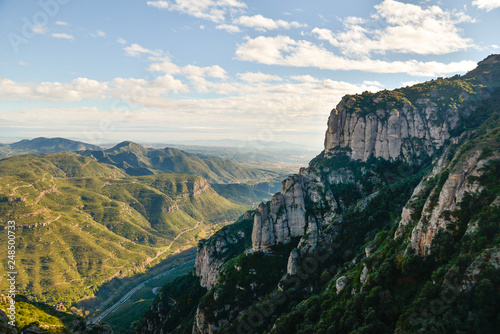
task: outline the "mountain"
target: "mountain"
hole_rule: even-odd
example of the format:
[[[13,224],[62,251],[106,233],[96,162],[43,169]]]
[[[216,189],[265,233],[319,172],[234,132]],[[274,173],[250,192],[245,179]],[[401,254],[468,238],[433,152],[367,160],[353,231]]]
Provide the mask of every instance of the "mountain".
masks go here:
[[[40,137],[31,140],[25,139],[15,143],[9,144],[0,144],[0,157],[12,156],[30,153],[56,153],[68,151],[102,150],[99,146],[89,144],[78,141],[75,141],[62,138],[48,138]]]
[[[281,190],[269,201],[246,213],[238,223],[226,227],[198,245],[195,271],[164,286],[136,331],[143,333],[403,333],[409,332],[495,333],[500,326],[500,148],[500,55],[493,55],[478,63],[476,69],[463,76],[440,78],[411,87],[345,96],[331,112],[327,126],[324,149],[308,166],[283,181]]]
[[[239,183],[251,181],[271,179],[279,174],[271,171],[253,168],[248,168],[234,162],[216,157],[190,153],[174,148],[150,149],[129,141],[125,141],[112,148],[102,151],[83,151],[79,153],[85,156],[93,156],[100,162],[114,165],[122,169],[130,175],[150,175],[162,173],[175,173],[192,174],[201,176],[213,183]]]
[[[5,231],[8,219],[16,221],[16,261],[19,267],[16,283],[18,292],[38,301],[53,303],[61,301],[70,306],[83,298],[90,298],[107,282],[114,278],[121,278],[143,271],[147,267],[155,265],[170,255],[196,245],[197,241],[222,225],[235,219],[243,213],[245,207],[231,202],[217,194],[202,176],[178,174],[165,174],[131,177],[118,167],[70,152],[53,154],[32,154],[0,159],[0,210],[3,218],[0,229]],[[7,233],[0,233],[1,244],[7,243]],[[0,284],[1,289],[7,289],[7,283],[4,279]]]

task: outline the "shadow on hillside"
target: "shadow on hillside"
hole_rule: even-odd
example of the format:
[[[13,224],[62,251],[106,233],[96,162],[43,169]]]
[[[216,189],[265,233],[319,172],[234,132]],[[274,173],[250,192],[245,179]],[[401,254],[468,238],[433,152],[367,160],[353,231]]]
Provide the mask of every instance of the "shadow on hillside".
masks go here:
[[[173,255],[162,261],[158,264],[142,273],[127,277],[118,278],[114,278],[110,281],[102,285],[96,293],[94,297],[84,299],[78,302],[78,307],[85,316],[100,313],[117,302],[126,294],[136,286],[173,268],[191,261],[194,267],[194,261],[196,254],[196,247],[193,247],[179,253]]]

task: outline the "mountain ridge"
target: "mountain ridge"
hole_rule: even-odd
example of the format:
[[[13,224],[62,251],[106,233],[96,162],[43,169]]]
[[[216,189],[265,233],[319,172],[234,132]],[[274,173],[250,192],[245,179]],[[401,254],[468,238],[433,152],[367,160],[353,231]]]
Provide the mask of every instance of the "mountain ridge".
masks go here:
[[[109,149],[101,151],[93,151],[89,150],[80,152],[79,153],[86,156],[93,156],[97,161],[114,165],[124,170],[131,175],[150,175],[162,173],[172,173],[193,174],[202,176],[213,183],[224,183],[245,182],[254,180],[271,179],[277,176],[277,173],[267,170],[246,167],[228,160],[223,159],[216,157],[186,152],[178,149],[167,147],[160,149],[147,148],[139,144],[129,141],[124,141]]]
[[[244,220],[237,225],[225,227],[210,239],[199,243],[195,272],[164,287],[138,328],[141,333],[327,333],[346,332],[380,333],[430,331],[452,332],[463,330],[471,332],[481,327],[484,333],[492,333],[500,324],[497,315],[500,309],[498,288],[500,284],[499,221],[500,214],[498,177],[500,150],[500,55],[493,55],[478,63],[476,69],[463,76],[436,79],[419,85],[394,90],[346,96],[331,113],[325,138],[325,150],[310,162],[309,166],[283,181],[281,192],[274,195],[272,200],[245,214]],[[188,290],[176,290],[173,284],[190,286]],[[230,251],[236,245],[239,253]],[[442,307],[432,309],[437,302]]]

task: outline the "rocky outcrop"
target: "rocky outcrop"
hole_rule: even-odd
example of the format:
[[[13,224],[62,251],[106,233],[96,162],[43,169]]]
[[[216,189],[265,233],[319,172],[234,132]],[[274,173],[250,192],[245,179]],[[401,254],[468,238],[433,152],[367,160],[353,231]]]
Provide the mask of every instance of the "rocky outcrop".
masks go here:
[[[409,239],[410,245],[421,256],[430,255],[432,241],[439,230],[447,228],[450,224],[454,226],[458,223],[453,216],[445,213],[456,212],[467,193],[472,194],[480,192],[483,187],[475,180],[481,175],[484,167],[491,161],[498,158],[500,154],[496,152],[485,158],[482,150],[479,146],[473,149],[463,147],[455,153],[455,159],[449,162],[446,158],[455,146],[450,146],[436,163],[433,169],[414,190],[412,197],[403,210],[401,218],[395,237],[399,238],[404,234],[408,225],[413,226]],[[425,200],[423,207],[415,208],[415,202]],[[414,224],[416,214],[416,210],[420,211],[418,222]],[[463,154],[459,151],[466,149],[467,153]],[[467,230],[473,230],[475,226],[470,226]],[[426,189],[431,185],[432,189]]]
[[[271,201],[267,204],[261,203],[255,215],[252,236],[253,251],[267,250],[272,246],[281,243],[286,244],[290,242],[291,238],[305,235],[306,221],[305,201],[303,188],[304,184],[304,178],[299,175],[294,175],[287,178],[282,185],[282,191],[274,195]]]
[[[303,243],[314,247],[314,236],[317,230],[332,223],[341,211],[342,204],[336,200],[329,186],[333,184],[340,184],[353,182],[354,178],[348,171],[341,173],[337,171],[331,171],[327,168],[310,168],[301,170],[300,174],[292,175],[282,182],[282,191],[274,195],[271,201],[266,204],[261,203],[255,215],[252,236],[253,251],[267,250],[278,243],[287,244],[295,237],[309,236],[308,241],[304,240]]]
[[[211,188],[207,180],[203,178],[193,182],[193,188],[189,195],[189,196],[193,197],[197,196],[201,194],[210,188]]]
[[[246,217],[242,222],[237,223],[229,228],[222,229],[215,234],[209,239],[201,240],[198,245],[197,254],[195,262],[195,275],[200,277],[200,286],[210,289],[216,284],[220,276],[219,272],[223,264],[243,250],[244,250],[250,236],[249,228],[253,217],[253,212],[247,212]]]
[[[463,291],[465,290],[470,291],[472,288],[477,283],[477,279],[483,270],[489,266],[493,267],[496,270],[500,270],[500,247],[496,245],[496,247],[484,250],[468,267],[465,272],[463,280],[459,288]]]
[[[336,286],[335,284],[336,289],[336,293],[338,294],[345,290],[349,282],[349,281],[348,277],[344,276],[340,276],[336,281]]]
[[[346,96],[341,101],[331,112],[325,137],[325,153],[332,154],[339,150],[349,148],[351,159],[366,161],[370,156],[392,160],[402,158],[407,161],[412,161],[413,156],[430,155],[443,146],[444,142],[450,138],[450,132],[456,125],[459,119],[458,109],[449,109],[443,115],[441,110],[438,118],[438,106],[428,99],[422,98],[417,100],[414,104],[404,98],[393,101],[374,97],[372,105],[357,107],[357,100],[363,100],[367,98],[360,96]]]

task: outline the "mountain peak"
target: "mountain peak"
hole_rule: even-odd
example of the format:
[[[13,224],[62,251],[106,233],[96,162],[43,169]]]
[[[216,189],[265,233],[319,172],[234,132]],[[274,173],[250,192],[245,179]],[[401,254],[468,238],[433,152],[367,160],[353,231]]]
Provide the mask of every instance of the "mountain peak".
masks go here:
[[[409,87],[369,94],[346,95],[331,113],[325,138],[325,154],[330,155],[345,152],[353,159],[365,161],[372,156],[389,160],[401,159],[410,163],[418,162],[424,157],[439,150],[452,135],[454,130],[459,123],[461,113],[467,113],[464,109],[473,100],[486,98],[489,94],[484,94],[485,89],[491,91],[500,86],[500,55],[491,55],[479,63],[477,68],[463,76],[457,76],[430,81]]]
[[[478,67],[484,65],[490,65],[498,63],[500,63],[500,54],[491,54],[483,60],[479,62],[478,63]]]
[[[147,154],[148,149],[141,145],[131,141],[124,141],[107,150],[109,152],[128,151],[138,153]]]

